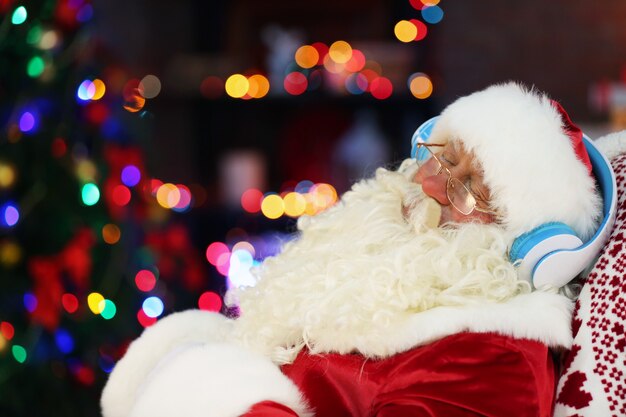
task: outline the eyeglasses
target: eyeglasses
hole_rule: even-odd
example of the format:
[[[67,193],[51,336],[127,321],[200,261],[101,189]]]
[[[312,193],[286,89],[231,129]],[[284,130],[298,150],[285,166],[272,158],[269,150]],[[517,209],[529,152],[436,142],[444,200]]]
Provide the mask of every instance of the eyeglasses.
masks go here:
[[[453,207],[458,211],[464,215],[470,215],[474,210],[476,211],[493,215],[499,215],[496,211],[481,208],[477,206],[477,199],[472,193],[459,179],[452,177],[451,173],[447,167],[443,165],[439,159],[429,147],[436,146],[445,146],[441,144],[435,144],[417,143],[418,151],[421,146],[427,150],[430,155],[435,160],[438,165],[437,169],[430,174],[433,175],[439,175],[444,169],[448,176],[446,191],[447,197]],[[422,166],[431,158],[427,158],[422,160],[417,160],[418,166]]]

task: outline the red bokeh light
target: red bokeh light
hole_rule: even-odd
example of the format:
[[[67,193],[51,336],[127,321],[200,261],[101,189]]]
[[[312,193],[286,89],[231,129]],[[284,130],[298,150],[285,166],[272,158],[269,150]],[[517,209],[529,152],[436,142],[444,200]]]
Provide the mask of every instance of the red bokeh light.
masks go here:
[[[11,340],[14,336],[14,327],[8,322],[5,321],[0,324],[0,332],[6,340]]]
[[[419,41],[425,38],[427,34],[428,30],[426,24],[421,21],[417,19],[411,19],[410,22],[414,24],[416,26],[417,30],[417,34],[415,38],[414,39],[415,41]]]
[[[308,86],[308,82],[306,76],[299,72],[292,72],[285,77],[284,82],[284,88],[289,94],[294,95],[299,95],[305,92]]]
[[[347,62],[345,67],[347,71],[352,72],[357,72],[363,69],[365,65],[366,61],[365,55],[361,51],[357,49],[352,49],[352,55],[349,61]]]
[[[216,266],[218,264],[218,260],[221,255],[225,253],[231,253],[228,247],[225,243],[219,242],[213,242],[207,247],[206,254],[207,259],[211,264]]]
[[[217,294],[211,291],[207,291],[202,294],[199,298],[198,305],[201,310],[217,312],[221,310],[223,303],[221,297]]]
[[[321,42],[316,42],[311,45],[312,46],[317,50],[319,56],[317,64],[318,65],[323,65],[324,59],[327,54],[329,50],[329,47],[325,44]]]
[[[241,199],[241,203],[242,207],[246,212],[253,213],[258,213],[261,209],[261,205],[263,197],[263,194],[260,190],[252,188],[247,190],[242,194]]]
[[[62,304],[63,306],[66,311],[71,314],[77,311],[79,304],[77,297],[75,295],[68,293],[62,295],[62,300],[61,298]]]
[[[135,276],[135,283],[137,287],[140,291],[147,292],[152,290],[155,286],[157,281],[155,275],[151,271],[147,270],[139,270]]]
[[[142,327],[146,328],[156,323],[157,322],[157,318],[148,317],[145,313],[143,309],[140,309],[137,314],[137,318],[138,322],[142,325]]]
[[[115,204],[119,206],[123,206],[127,205],[130,201],[131,197],[131,192],[127,186],[123,185],[117,185],[113,190],[112,195],[112,199]]]
[[[51,147],[51,151],[53,156],[57,158],[59,158],[63,156],[67,151],[67,146],[64,139],[62,138],[55,138],[52,142]]]
[[[393,87],[391,82],[388,78],[384,77],[378,77],[371,82],[370,87],[371,95],[380,100],[386,99],[386,98],[390,97],[393,91]]]
[[[424,2],[423,4],[422,0],[409,0],[411,6],[417,10],[421,10],[424,6]]]

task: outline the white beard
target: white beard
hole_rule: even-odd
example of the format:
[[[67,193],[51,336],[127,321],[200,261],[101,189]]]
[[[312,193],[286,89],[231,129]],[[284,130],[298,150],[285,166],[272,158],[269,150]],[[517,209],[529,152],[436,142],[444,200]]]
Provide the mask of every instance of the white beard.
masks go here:
[[[415,163],[406,160],[397,172],[378,169],[375,178],[356,183],[335,207],[313,217],[301,217],[297,223],[302,235],[285,246],[281,254],[267,259],[254,273],[258,279],[257,286],[232,291],[227,298],[229,304],[239,304],[241,315],[235,323],[235,337],[248,346],[262,352],[278,363],[290,363],[305,345],[312,353],[325,352],[347,353],[357,351],[371,357],[383,357],[393,351],[380,337],[391,328],[398,328],[414,315],[436,307],[501,302],[531,290],[526,282],[518,280],[516,271],[506,258],[507,243],[504,231],[497,225],[462,224],[435,228],[438,218],[432,201],[424,195],[420,186],[410,181],[416,170]]]

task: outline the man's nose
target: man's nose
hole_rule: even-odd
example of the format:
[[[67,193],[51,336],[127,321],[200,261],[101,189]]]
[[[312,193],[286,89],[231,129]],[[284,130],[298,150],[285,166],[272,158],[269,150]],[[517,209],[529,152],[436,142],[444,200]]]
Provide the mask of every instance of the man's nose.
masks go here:
[[[424,193],[438,201],[442,205],[449,205],[450,203],[449,199],[448,199],[446,190],[447,188],[447,176],[442,174],[438,175],[433,175],[423,178],[421,183]]]

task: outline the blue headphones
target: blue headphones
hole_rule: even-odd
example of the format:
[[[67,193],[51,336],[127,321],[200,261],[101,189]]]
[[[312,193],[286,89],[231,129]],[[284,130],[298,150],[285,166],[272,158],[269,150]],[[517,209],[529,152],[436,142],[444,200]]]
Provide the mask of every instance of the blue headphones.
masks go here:
[[[516,238],[509,251],[509,259],[512,263],[519,264],[518,271],[520,278],[528,280],[537,289],[559,288],[567,284],[594,261],[610,236],[615,221],[617,200],[615,174],[609,162],[588,137],[583,134],[583,141],[590,158],[593,173],[599,186],[603,199],[603,220],[595,234],[586,242],[582,241],[568,225],[558,222],[546,223]],[[411,157],[420,160],[426,160],[429,155],[425,149],[416,147],[418,143],[427,143],[438,117],[433,117],[422,124],[415,132],[411,140]]]

